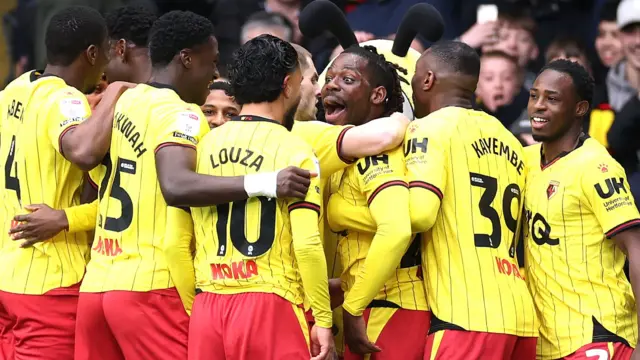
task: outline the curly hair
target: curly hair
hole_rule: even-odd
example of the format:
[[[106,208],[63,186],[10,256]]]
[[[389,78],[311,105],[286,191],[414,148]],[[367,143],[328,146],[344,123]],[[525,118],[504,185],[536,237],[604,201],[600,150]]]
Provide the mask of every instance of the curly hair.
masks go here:
[[[561,59],[550,62],[541,69],[540,74],[546,70],[551,70],[568,75],[572,80],[574,89],[580,101],[586,101],[591,104],[593,98],[594,88],[594,80],[586,69],[581,65],[576,62],[564,59]]]
[[[189,11],[171,11],[158,18],[154,23],[151,29],[149,37],[149,48],[151,61],[153,67],[168,65],[181,50],[190,48],[207,43],[209,37],[214,35],[214,27],[210,20],[206,18]]]
[[[228,67],[228,77],[237,103],[241,105],[252,103],[273,102],[279,97],[283,89],[283,83],[286,76],[292,74],[299,66],[297,53],[291,44],[274,36],[265,34],[257,37],[249,41],[236,50],[233,54],[232,60]]]
[[[136,45],[143,47],[147,45],[151,28],[157,17],[153,12],[142,6],[123,6],[107,14],[106,19],[109,37],[112,39],[124,39],[131,42]]]
[[[233,96],[231,85],[228,81],[220,80],[212,82],[209,86],[209,90],[211,91],[216,90],[222,90],[228,96]]]
[[[370,75],[374,78],[371,82],[374,87],[382,86],[386,89],[387,95],[385,102],[383,116],[388,116],[395,112],[402,112],[403,108],[404,98],[401,87],[401,81],[398,72],[408,74],[407,70],[391,62],[387,61],[384,55],[378,53],[375,47],[366,45],[362,47],[357,45],[353,45],[345,50],[344,53],[355,54],[367,60],[367,67]]]
[[[45,37],[45,43],[48,63],[54,65],[68,66],[82,53],[91,45],[100,48],[105,40],[107,33],[107,28],[104,18],[95,10],[91,8],[82,6],[72,6],[64,9],[56,13],[51,19],[47,27]]]

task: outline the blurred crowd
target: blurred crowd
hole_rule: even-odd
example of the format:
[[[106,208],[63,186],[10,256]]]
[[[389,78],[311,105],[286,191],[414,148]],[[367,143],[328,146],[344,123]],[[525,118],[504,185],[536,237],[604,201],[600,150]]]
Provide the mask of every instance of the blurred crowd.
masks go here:
[[[398,26],[407,9],[419,2],[429,2],[442,13],[446,26],[444,38],[461,40],[481,52],[482,69],[476,93],[478,106],[499,119],[518,136],[524,144],[533,144],[526,108],[530,89],[537,70],[546,63],[555,59],[566,58],[579,62],[591,72],[597,84],[593,107],[585,123],[585,132],[605,145],[626,170],[633,189],[640,190],[640,170],[638,154],[640,147],[640,100],[637,93],[640,88],[640,0],[493,0],[331,0],[343,10],[359,41],[394,37]],[[190,10],[210,18],[215,26],[221,57],[219,69],[223,78],[226,64],[235,48],[257,35],[268,33],[303,46],[311,52],[319,74],[341,49],[331,35],[305,40],[298,27],[299,12],[311,0],[18,0],[16,8],[4,16],[5,35],[12,62],[11,73],[5,82],[30,69],[41,67],[45,63],[43,44],[44,26],[57,10],[72,5],[87,5],[105,12],[123,5],[141,4],[161,14],[174,9]],[[496,4],[499,11],[496,19],[478,21],[477,8],[483,4]],[[420,52],[430,44],[418,39],[411,46]]]

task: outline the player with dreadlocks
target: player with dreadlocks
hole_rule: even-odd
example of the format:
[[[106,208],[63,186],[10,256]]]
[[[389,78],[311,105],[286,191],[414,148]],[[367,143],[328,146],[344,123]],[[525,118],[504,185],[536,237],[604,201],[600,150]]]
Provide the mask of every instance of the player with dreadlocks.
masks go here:
[[[338,251],[343,269],[340,279],[344,293],[343,312],[344,332],[347,348],[344,355],[344,360],[361,359],[364,354],[374,353],[371,359],[422,359],[430,322],[424,287],[420,278],[420,256],[415,246],[411,246],[411,224],[409,210],[409,190],[406,182],[403,149],[399,147],[381,154],[360,159],[350,167],[333,175],[330,183],[339,183],[338,188],[333,187],[326,215],[333,231],[338,233]],[[403,98],[398,71],[407,71],[388,61],[371,46],[354,46],[347,49],[335,59],[327,71],[325,85],[322,90],[322,99],[328,123],[344,125],[348,124],[359,125],[380,117],[403,111]],[[349,202],[349,213],[345,213],[341,204]],[[362,211],[372,215],[361,216]]]

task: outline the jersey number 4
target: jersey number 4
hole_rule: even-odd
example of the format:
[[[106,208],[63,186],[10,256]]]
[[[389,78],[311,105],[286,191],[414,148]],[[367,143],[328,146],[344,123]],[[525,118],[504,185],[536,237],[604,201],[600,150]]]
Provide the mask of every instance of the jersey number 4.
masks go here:
[[[235,249],[245,256],[250,257],[257,257],[266,253],[272,247],[275,237],[276,209],[277,210],[276,200],[270,200],[265,197],[258,197],[256,198],[260,203],[260,210],[259,214],[260,230],[258,238],[254,243],[247,240],[245,231],[246,225],[246,212],[247,200],[237,201],[230,204],[217,205],[217,211],[218,217],[216,225],[216,229],[219,245],[217,253],[218,256],[225,256],[227,249],[227,234],[228,234]],[[227,233],[227,227],[230,229]]]
[[[521,197],[521,192],[518,184],[510,184],[506,187],[503,195],[502,208],[502,216],[498,212],[491,204],[492,204],[497,194],[498,184],[497,179],[490,176],[474,173],[470,173],[471,185],[485,189],[480,199],[479,204],[480,214],[491,221],[492,229],[491,234],[482,234],[474,233],[475,246],[480,247],[499,248],[502,238],[502,229],[500,221],[501,217],[503,218],[507,227],[514,235],[514,241],[518,223],[511,211],[512,200],[517,199],[519,208]],[[510,254],[514,254],[515,241],[511,245]]]
[[[6,160],[4,169],[5,177],[5,185],[6,189],[13,190],[16,192],[17,197],[18,201],[21,201],[21,196],[20,185],[17,172],[17,162],[15,162],[16,140],[15,134],[11,140],[8,156]],[[12,169],[14,169],[14,176],[12,176]]]
[[[131,198],[124,188],[121,187],[121,173],[136,174],[136,162],[126,159],[118,158],[117,166],[115,170],[114,178],[109,197],[113,198],[119,201],[121,205],[121,215],[117,218],[107,217],[103,225],[103,229],[115,232],[121,232],[125,230],[131,225],[133,217],[133,206]],[[109,154],[106,155],[102,162],[106,169],[105,173],[100,185],[99,196],[101,201],[107,188],[108,182],[113,170],[111,159]]]

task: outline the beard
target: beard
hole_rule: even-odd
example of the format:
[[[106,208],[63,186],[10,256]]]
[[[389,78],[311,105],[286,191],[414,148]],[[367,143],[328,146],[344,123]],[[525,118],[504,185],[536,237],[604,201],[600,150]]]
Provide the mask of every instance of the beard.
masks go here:
[[[298,101],[289,108],[285,114],[283,124],[288,131],[291,131],[293,127],[297,110],[300,103],[300,99],[298,99]]]

